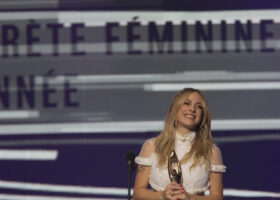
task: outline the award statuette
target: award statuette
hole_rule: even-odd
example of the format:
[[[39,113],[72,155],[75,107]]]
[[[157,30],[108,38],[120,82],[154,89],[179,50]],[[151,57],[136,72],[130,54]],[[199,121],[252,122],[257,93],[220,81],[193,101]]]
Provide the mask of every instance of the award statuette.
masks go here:
[[[174,181],[179,184],[182,184],[182,173],[181,166],[175,151],[173,149],[169,156],[168,161],[168,170],[170,181],[172,182]]]

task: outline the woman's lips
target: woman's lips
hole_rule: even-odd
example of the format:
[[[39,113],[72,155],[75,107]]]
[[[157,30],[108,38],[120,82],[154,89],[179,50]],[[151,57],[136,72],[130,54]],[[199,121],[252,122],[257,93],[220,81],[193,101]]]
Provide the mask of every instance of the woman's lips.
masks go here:
[[[183,115],[187,118],[194,119],[196,117],[194,115],[186,114]]]

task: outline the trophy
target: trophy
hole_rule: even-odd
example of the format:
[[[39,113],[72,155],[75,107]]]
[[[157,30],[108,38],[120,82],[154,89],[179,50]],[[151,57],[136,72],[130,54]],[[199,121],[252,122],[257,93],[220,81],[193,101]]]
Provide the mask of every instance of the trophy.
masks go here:
[[[168,161],[168,170],[170,181],[172,182],[174,181],[179,184],[182,184],[182,173],[181,166],[175,151],[173,149],[169,156]]]

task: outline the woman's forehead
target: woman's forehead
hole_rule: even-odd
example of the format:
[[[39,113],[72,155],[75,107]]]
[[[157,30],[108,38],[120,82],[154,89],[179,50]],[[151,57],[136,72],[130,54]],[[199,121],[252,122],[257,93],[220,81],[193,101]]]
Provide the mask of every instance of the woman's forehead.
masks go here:
[[[185,97],[184,100],[187,100],[192,102],[201,103],[203,102],[203,99],[199,93],[195,92],[194,92],[190,94]]]

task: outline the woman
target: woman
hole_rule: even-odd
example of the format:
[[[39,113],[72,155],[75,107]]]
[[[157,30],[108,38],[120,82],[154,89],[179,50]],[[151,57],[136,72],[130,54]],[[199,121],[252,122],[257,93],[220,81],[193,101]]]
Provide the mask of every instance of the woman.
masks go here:
[[[165,122],[164,130],[155,138],[151,138],[145,142],[138,157],[135,160],[138,165],[138,169],[136,177],[133,196],[134,200],[142,199],[153,200],[223,200],[222,172],[225,172],[226,167],[223,165],[220,150],[213,142],[210,130],[211,120],[205,97],[201,91],[190,88],[185,88],[176,95],[169,109]],[[174,182],[170,182],[167,167],[168,158],[173,149],[174,149],[181,163],[183,183],[181,185]],[[206,197],[204,193],[210,186],[210,194]],[[147,188],[149,184],[153,190]]]

